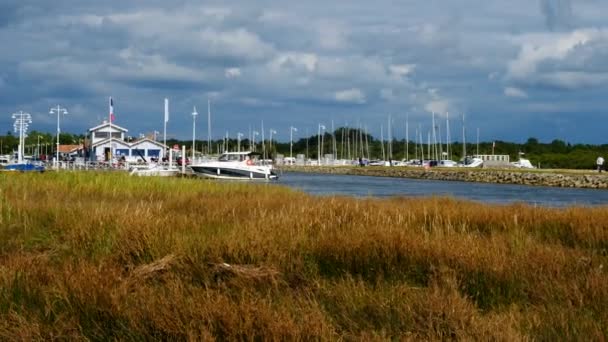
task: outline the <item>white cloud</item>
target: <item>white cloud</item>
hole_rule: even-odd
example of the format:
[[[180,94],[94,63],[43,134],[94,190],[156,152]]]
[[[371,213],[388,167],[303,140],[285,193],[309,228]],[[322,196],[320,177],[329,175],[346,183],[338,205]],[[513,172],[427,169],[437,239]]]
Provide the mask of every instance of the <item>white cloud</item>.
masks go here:
[[[234,68],[226,68],[224,73],[225,77],[229,79],[241,77],[241,72],[240,68],[232,67]]]
[[[269,64],[271,70],[278,73],[284,70],[299,69],[303,69],[309,72],[313,72],[317,69],[318,59],[317,55],[310,53],[289,52],[287,53],[282,53],[275,57]]]
[[[273,48],[268,44],[262,41],[258,35],[243,28],[227,31],[218,31],[214,29],[206,29],[198,34],[199,40],[198,44],[201,44],[201,48],[209,51],[218,56],[232,56],[250,58],[256,59],[265,57],[273,53]]]
[[[518,88],[514,87],[506,87],[504,90],[504,92],[505,96],[509,97],[522,98],[527,98],[528,96],[528,94],[524,91]]]
[[[414,69],[415,69],[416,65],[412,64],[403,64],[399,65],[390,65],[389,68],[390,74],[396,79],[401,80],[405,77],[413,73]]]
[[[432,112],[441,114],[445,113],[449,111],[450,105],[449,101],[441,99],[442,100],[433,100],[429,102],[425,105],[425,110],[429,112]]]
[[[608,54],[608,29],[582,29],[566,33],[528,35],[515,39],[521,46],[520,52],[516,58],[509,62],[506,76],[508,80],[531,84],[540,84],[572,89],[603,84],[608,84],[608,67],[605,63],[605,59]]]
[[[340,102],[349,103],[362,104],[366,102],[366,98],[364,93],[360,89],[356,88],[351,88],[353,89],[349,89],[335,92],[334,97],[336,101]]]
[[[317,24],[318,36],[319,43],[322,48],[330,50],[342,49],[348,46],[347,37],[347,29],[342,25],[338,23],[326,21],[322,21]]]

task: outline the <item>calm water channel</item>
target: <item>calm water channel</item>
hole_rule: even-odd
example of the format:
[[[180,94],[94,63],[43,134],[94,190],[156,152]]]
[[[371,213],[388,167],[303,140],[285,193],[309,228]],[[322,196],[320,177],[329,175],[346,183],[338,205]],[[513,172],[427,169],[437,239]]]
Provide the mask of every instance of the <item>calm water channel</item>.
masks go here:
[[[580,189],[480,183],[426,180],[398,178],[319,174],[289,172],[283,174],[275,184],[281,184],[317,195],[336,195],[385,197],[396,196],[431,196],[435,195],[448,196],[481,202],[502,203],[523,202],[531,204],[554,207],[562,207],[574,205],[608,205],[608,190]]]

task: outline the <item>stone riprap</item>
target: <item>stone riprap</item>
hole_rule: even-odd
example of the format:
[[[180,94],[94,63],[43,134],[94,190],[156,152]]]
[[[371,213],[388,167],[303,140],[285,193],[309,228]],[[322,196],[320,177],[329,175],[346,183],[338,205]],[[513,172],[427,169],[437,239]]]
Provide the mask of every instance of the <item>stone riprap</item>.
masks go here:
[[[477,169],[459,169],[436,168],[431,169],[395,167],[334,167],[312,166],[283,166],[282,170],[288,172],[301,172],[368,176],[395,177],[435,180],[491,183],[506,184],[514,184],[557,187],[578,188],[608,189],[608,174],[588,174],[549,172],[541,172],[535,171],[531,172],[521,171]]]

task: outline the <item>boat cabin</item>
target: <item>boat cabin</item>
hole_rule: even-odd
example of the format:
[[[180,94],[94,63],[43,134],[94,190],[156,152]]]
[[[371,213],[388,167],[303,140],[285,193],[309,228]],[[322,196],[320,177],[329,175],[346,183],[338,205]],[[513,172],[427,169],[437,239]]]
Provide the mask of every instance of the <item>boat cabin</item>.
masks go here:
[[[240,162],[250,160],[254,161],[254,162],[260,159],[261,155],[260,153],[256,152],[252,152],[246,151],[248,152],[227,152],[221,155],[218,159],[218,161],[223,162]]]

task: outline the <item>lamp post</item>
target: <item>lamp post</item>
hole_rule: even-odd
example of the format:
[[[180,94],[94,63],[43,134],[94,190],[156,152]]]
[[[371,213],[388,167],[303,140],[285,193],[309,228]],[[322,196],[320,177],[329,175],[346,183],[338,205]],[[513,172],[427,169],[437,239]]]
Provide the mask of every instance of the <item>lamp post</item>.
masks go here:
[[[240,132],[238,132],[237,135],[237,151],[240,152],[240,148],[241,136],[242,138],[244,134]]]
[[[196,107],[194,106],[192,114],[193,120],[193,133],[192,152],[192,160],[194,160],[195,156],[195,130],[196,124],[195,126],[196,118],[196,117],[198,114],[196,110]]]
[[[319,123],[318,130],[318,165],[321,165],[321,158],[322,150],[323,138],[321,135],[321,130],[323,130],[323,132],[326,128],[324,125],[320,124]]]
[[[297,132],[297,128],[296,128],[292,126],[290,128],[290,159],[294,158],[293,157],[292,153],[293,145],[293,133],[294,131]]]
[[[59,140],[60,130],[60,116],[68,114],[67,108],[63,108],[59,105],[56,106],[58,107],[54,107],[50,109],[49,114],[53,115],[56,114],[57,116],[57,132],[56,153],[56,157],[54,162],[54,166],[56,169],[58,164],[59,158],[59,148],[60,144]]]
[[[14,130],[19,132],[19,138],[18,159],[18,163],[23,163],[23,157],[25,149],[24,142],[25,144],[25,136],[29,125],[32,121],[31,118],[31,114],[21,111],[12,114],[12,118],[15,119],[14,126]]]
[[[32,121],[31,118],[31,114],[21,111],[13,114],[11,118],[15,119],[14,126],[14,130],[19,133],[19,138],[18,159],[18,163],[22,163],[25,150],[25,138],[27,130],[29,125]]]

